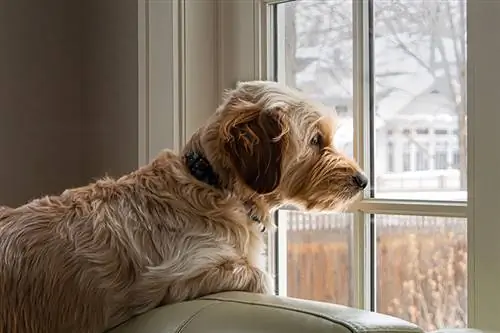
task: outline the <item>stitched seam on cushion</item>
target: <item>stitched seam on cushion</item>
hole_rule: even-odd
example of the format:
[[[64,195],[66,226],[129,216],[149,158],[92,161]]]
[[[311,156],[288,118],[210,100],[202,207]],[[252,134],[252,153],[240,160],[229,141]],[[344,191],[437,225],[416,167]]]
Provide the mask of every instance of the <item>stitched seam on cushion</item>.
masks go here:
[[[279,305],[263,304],[250,301],[236,300],[227,299],[223,298],[211,297],[205,297],[202,299],[216,300],[225,302],[229,302],[243,304],[248,304],[272,308],[276,308],[289,311],[311,315],[331,322],[345,327],[354,333],[361,331],[366,332],[381,332],[386,331],[391,328],[368,328],[364,326],[336,319],[326,315],[309,310],[305,311],[301,309]],[[422,329],[418,330],[406,328],[400,328],[394,327],[394,331],[397,332],[409,333],[424,332]]]
[[[203,311],[208,308],[214,305],[221,303],[221,301],[216,299],[215,299],[211,301],[215,301],[213,303],[207,304],[199,309],[189,317],[185,320],[182,323],[175,331],[175,333],[182,333],[189,323],[198,315]]]

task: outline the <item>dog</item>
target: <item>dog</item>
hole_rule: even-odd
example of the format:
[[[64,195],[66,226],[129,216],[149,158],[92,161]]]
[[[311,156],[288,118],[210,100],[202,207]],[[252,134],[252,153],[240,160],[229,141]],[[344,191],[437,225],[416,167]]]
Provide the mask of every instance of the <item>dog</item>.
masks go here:
[[[272,280],[263,269],[264,230],[274,228],[269,212],[285,204],[293,204],[308,210],[341,210],[358,198],[369,181],[358,164],[341,153],[334,147],[335,114],[324,106],[311,100],[300,92],[275,82],[263,81],[239,82],[225,94],[222,103],[204,125],[196,131],[179,154],[165,149],[150,163],[118,179],[102,178],[86,186],[66,190],[59,195],[41,197],[19,207],[3,209],[0,216],[0,327],[4,333],[99,333],[116,326],[135,316],[162,305],[188,300],[223,291],[241,291],[269,294],[273,292]]]

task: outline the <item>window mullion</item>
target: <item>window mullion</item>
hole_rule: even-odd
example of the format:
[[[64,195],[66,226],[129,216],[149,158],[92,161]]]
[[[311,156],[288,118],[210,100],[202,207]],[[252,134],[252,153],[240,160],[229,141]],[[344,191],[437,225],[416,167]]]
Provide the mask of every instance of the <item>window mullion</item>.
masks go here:
[[[374,199],[366,199],[356,203],[356,204],[351,207],[352,210],[358,210],[366,213],[373,214],[409,215],[429,216],[450,217],[464,218],[467,217],[467,202],[438,202],[402,200],[378,199],[372,198]]]
[[[499,258],[500,248],[500,226],[498,215],[500,200],[498,193],[500,186],[500,177],[498,171],[500,164],[500,151],[496,146],[500,140],[498,102],[498,79],[500,72],[497,64],[500,53],[500,40],[496,38],[484,38],[494,31],[498,31],[500,19],[500,3],[493,1],[467,1],[467,108],[470,112],[467,117],[468,148],[468,197],[469,201],[468,230],[468,322],[469,326],[479,329],[491,331],[500,331],[500,323],[498,319],[500,292],[498,285],[500,273],[500,262]]]
[[[283,296],[287,296],[288,290],[287,286],[288,274],[288,269],[287,265],[288,259],[288,243],[287,239],[288,233],[288,220],[285,215],[287,211],[279,210],[277,212],[277,223],[279,223],[276,232],[275,240],[277,245],[276,248],[277,252],[275,253],[276,257],[276,279],[275,277],[276,289],[277,295]]]
[[[371,248],[371,241],[369,223],[369,215],[359,211],[354,213],[354,220],[352,241],[353,247],[352,251],[353,255],[352,269],[355,279],[353,282],[354,300],[353,305],[359,308],[371,310],[371,306],[373,295],[371,276],[372,262],[370,252],[365,250]]]
[[[370,104],[370,81],[369,36],[369,2],[360,0],[353,2],[353,95],[354,106],[353,113],[353,125],[355,134],[353,138],[353,152],[355,158],[367,174],[371,174],[370,161]],[[373,273],[374,265],[372,251],[374,231],[369,219],[370,216],[361,211],[357,211],[354,215],[354,227],[353,236],[354,245],[353,268],[356,279],[355,286],[355,306],[366,309],[371,309],[374,298],[373,281]]]

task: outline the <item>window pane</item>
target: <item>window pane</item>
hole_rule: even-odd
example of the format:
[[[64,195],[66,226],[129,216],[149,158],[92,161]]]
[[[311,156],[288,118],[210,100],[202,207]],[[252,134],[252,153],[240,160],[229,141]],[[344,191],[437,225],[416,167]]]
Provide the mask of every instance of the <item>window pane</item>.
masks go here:
[[[374,0],[373,22],[374,28],[374,87],[375,105],[374,109],[375,153],[375,196],[381,198],[440,200],[466,200],[466,108],[465,104],[466,36],[465,0],[449,1],[424,1],[402,0],[390,1]],[[389,152],[394,159],[392,164],[386,166]],[[391,153],[387,148],[389,142],[393,144]],[[391,136],[386,135],[390,129]]]
[[[352,158],[353,153],[353,50],[352,27],[352,1],[342,0],[316,1],[304,0],[297,0],[276,5],[277,15],[277,31],[276,35],[277,47],[276,53],[277,59],[276,71],[278,80],[303,91],[313,98],[336,110],[339,120],[335,140],[336,147]]]
[[[288,210],[279,210],[279,223],[280,227],[286,226],[286,243],[279,249],[286,252],[287,267],[286,272],[281,272],[277,274],[286,274],[287,296],[329,302],[346,305],[353,305],[354,296],[353,285],[354,278],[352,270],[352,236],[353,214],[314,214]]]
[[[276,47],[276,79],[303,91],[313,98],[336,110],[338,117],[338,126],[335,139],[336,148],[353,157],[353,50],[352,27],[352,1],[342,0],[316,1],[298,0],[276,5],[276,29],[275,33]],[[286,292],[287,296],[330,302],[353,306],[354,292],[352,284],[355,280],[352,274],[352,214],[311,214],[295,211],[279,210],[279,233],[286,233],[284,244],[282,235],[277,237],[279,250],[275,256],[279,260],[286,260],[286,271],[278,270],[278,280],[283,281],[283,274],[286,274]]]
[[[377,311],[402,318],[418,325],[427,331],[443,328],[467,327],[467,244],[466,219],[458,218],[448,218],[392,215],[375,215],[377,239]]]

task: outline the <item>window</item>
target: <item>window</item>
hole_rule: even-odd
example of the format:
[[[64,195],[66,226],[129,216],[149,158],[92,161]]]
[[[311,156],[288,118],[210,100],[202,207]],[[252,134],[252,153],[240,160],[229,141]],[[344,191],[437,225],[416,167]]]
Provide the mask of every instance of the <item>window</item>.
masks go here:
[[[459,169],[460,167],[460,153],[457,148],[453,152],[452,168],[455,169]]]
[[[430,87],[445,82],[466,85],[464,78],[459,76],[465,67],[465,33],[458,28],[465,25],[464,0],[453,2],[377,1],[347,1],[343,0],[317,1],[296,0],[267,6],[273,19],[270,25],[272,40],[270,65],[274,77],[283,83],[294,77],[293,85],[338,108],[337,100],[354,104],[354,120],[341,117],[336,142],[352,142],[359,149],[356,156],[372,179],[371,190],[359,204],[359,210],[341,214],[317,214],[288,210],[278,210],[278,235],[277,272],[279,293],[290,296],[359,306],[361,290],[355,288],[357,281],[369,281],[368,299],[361,299],[365,307],[404,318],[430,330],[446,327],[465,327],[467,322],[467,224],[464,199],[466,192],[457,187],[459,172],[448,175],[433,173],[430,164],[432,153],[430,149],[433,137],[449,134],[432,128],[437,125],[449,126],[449,120],[466,111],[455,102],[465,98],[457,92],[449,93],[436,90],[432,98],[427,97]],[[448,169],[448,143],[442,140],[435,143],[435,169]],[[449,109],[431,107],[437,95],[451,105]],[[405,210],[400,199],[411,201],[404,204],[419,208],[409,215],[394,214]],[[387,153],[387,164],[374,158],[378,149]],[[458,215],[442,200],[454,200],[457,204]],[[395,142],[402,142],[399,156],[395,149]],[[295,41],[294,45],[280,42],[288,38]],[[396,138],[392,128],[402,128]],[[360,263],[365,263],[365,269],[359,271]],[[439,305],[445,300],[449,306]]]
[[[377,228],[377,291],[379,296],[377,300],[377,307],[378,311],[399,317],[417,324],[427,332],[435,330],[441,327],[465,327],[467,323],[467,230],[466,218],[447,218],[427,216],[381,215],[375,215],[375,221]]]
[[[373,0],[372,24],[375,37],[371,41],[374,77],[373,81],[374,107],[377,111],[374,115],[373,121],[398,122],[407,129],[410,140],[416,141],[417,137],[427,136],[430,144],[435,143],[433,167],[438,170],[447,170],[451,166],[449,148],[445,145],[454,129],[466,128],[466,121],[458,121],[466,115],[465,99],[466,29],[465,0],[443,2],[400,0],[393,2]],[[403,155],[403,171],[413,171],[413,176],[403,175],[397,180],[394,175],[385,176],[383,168],[374,163],[375,175],[378,182],[375,185],[376,197],[383,198],[414,199],[428,200],[434,198],[441,200],[454,200],[458,197],[464,201],[467,195],[465,177],[467,170],[465,165],[455,171],[446,174],[431,172],[423,150],[416,143],[414,167],[407,168],[407,156]],[[457,134],[455,140],[465,145],[467,138]],[[433,87],[442,85],[455,89],[437,89]],[[438,96],[440,107],[433,107]],[[442,192],[437,197],[434,193],[438,190]],[[430,170],[425,173],[415,171]],[[459,129],[458,133],[467,133]],[[433,95],[427,94],[432,89]]]
[[[394,151],[394,143],[390,141],[389,140],[387,147],[387,171],[389,172],[393,172],[395,171],[394,164],[394,158],[395,160]]]
[[[279,230],[283,235],[279,237],[286,245],[286,268],[286,289],[288,296],[329,302],[354,306],[354,285],[352,261],[353,251],[352,239],[353,235],[353,214],[311,214],[295,211],[279,210],[279,222],[286,226],[286,230]],[[320,265],[326,269],[318,270],[316,265]]]
[[[434,131],[435,135],[447,135],[448,133],[449,132],[445,129],[437,129]]]
[[[448,168],[448,146],[447,142],[438,141],[436,144],[435,151],[435,169],[439,170],[443,170]]]
[[[420,128],[416,130],[416,133],[420,135],[427,135],[429,133],[429,129],[427,128]]]
[[[352,218],[349,243],[350,267],[338,265],[345,259],[345,253],[332,250],[328,260],[331,266],[307,254],[317,272],[335,267],[336,273],[329,276],[350,276],[349,300],[329,290],[331,301],[392,314],[418,323],[426,328],[438,327],[465,326],[500,332],[498,313],[500,262],[496,254],[500,252],[497,190],[500,186],[500,178],[495,161],[500,159],[500,151],[491,149],[492,142],[500,142],[497,88],[494,84],[499,76],[500,39],[488,37],[500,28],[500,8],[487,1],[413,1],[409,0],[317,1],[300,0],[285,3],[278,0],[221,1],[223,13],[238,15],[238,19],[221,21],[222,47],[221,89],[232,86],[236,80],[256,78],[281,79],[285,68],[293,62],[305,66],[299,70],[329,81],[327,86],[321,86],[315,81],[309,81],[307,92],[320,98],[326,89],[348,96],[341,101],[352,100],[353,123],[343,122],[344,138],[352,138],[355,155],[371,177],[370,189],[362,200],[345,213]],[[458,265],[451,270],[457,281],[449,283],[453,304],[460,304],[459,312],[446,312],[446,320],[435,306],[423,312],[406,300],[402,307],[391,307],[391,290],[400,296],[396,303],[406,297],[399,292],[410,285],[416,271],[428,266],[437,272],[435,263],[450,261],[449,248],[467,252],[467,266],[464,272],[464,257],[452,259]],[[420,177],[421,172],[402,172],[402,152],[404,139],[417,140],[416,128],[429,128],[429,165],[433,170],[436,141],[448,141],[459,154],[459,168],[426,171],[427,177]],[[287,245],[288,221],[288,209],[277,212],[278,231],[270,248],[273,274],[277,277],[279,293],[286,296],[288,276],[294,276],[290,269]],[[415,97],[416,69],[425,64],[442,67],[423,79],[443,79],[431,98],[434,102]],[[416,268],[406,267],[387,256],[391,250],[400,248],[411,241],[404,250],[409,254],[411,249],[441,249],[434,262],[428,262],[424,253]],[[389,128],[393,129],[392,137],[395,144],[395,172],[391,173],[374,159],[377,144],[388,141],[383,139]],[[403,51],[427,52],[430,40],[453,44],[453,53],[439,51],[428,52],[424,62],[406,61],[412,55],[402,56]],[[408,66],[391,71],[392,79],[379,83],[391,61],[383,61],[384,38],[393,54]],[[285,21],[294,23],[295,35],[312,36],[308,44],[288,43],[287,47],[281,44]],[[307,282],[301,297],[311,299],[325,297],[314,293],[322,286]],[[389,284],[379,285],[380,275],[402,272],[400,277]],[[314,214],[299,212],[304,217],[339,219],[339,214]],[[344,39],[346,44],[338,44],[335,61],[325,53],[334,44]],[[299,7],[293,15],[284,16],[284,8],[293,4]],[[407,31],[394,37],[392,27]],[[325,63],[313,61],[323,54],[327,57]],[[435,134],[435,129],[447,129],[447,135]],[[465,79],[468,68],[474,68],[474,74]],[[305,61],[294,59],[290,54],[303,57]],[[339,243],[341,237],[329,235]],[[456,35],[450,34],[452,22]],[[399,108],[406,109],[401,113],[394,113]],[[325,101],[333,106],[340,102]],[[396,98],[383,100],[389,94]],[[468,284],[461,283],[466,276]],[[453,17],[446,13],[453,10]],[[432,303],[427,299],[424,305]]]
[[[416,162],[416,170],[419,171],[429,170],[429,157],[428,159],[429,153],[429,145],[427,144],[417,144],[416,151],[416,158],[415,156]]]
[[[346,116],[348,113],[348,107],[345,105],[339,105],[335,106],[336,111],[339,116]]]
[[[411,162],[411,146],[412,146],[410,142],[405,142],[403,146],[403,157],[402,155],[403,163],[403,171],[406,172],[411,171],[412,167]]]

